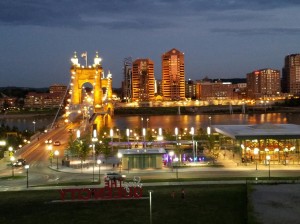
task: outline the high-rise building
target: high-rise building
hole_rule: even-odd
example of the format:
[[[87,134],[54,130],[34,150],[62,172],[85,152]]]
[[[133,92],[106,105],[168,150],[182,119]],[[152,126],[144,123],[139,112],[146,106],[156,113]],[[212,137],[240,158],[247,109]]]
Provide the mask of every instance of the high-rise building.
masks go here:
[[[128,102],[132,97],[132,92],[131,94],[132,86],[132,58],[130,57],[128,57],[124,59],[123,64],[123,70],[124,80],[122,83],[122,98]]]
[[[196,95],[196,84],[192,81],[194,80],[188,79],[190,80],[185,81],[185,97],[191,99],[195,99]]]
[[[278,96],[279,95],[281,90],[280,85],[280,72],[279,70],[267,69],[260,69],[262,70],[257,70],[247,74],[247,92],[248,98],[253,99],[259,99],[261,98]]]
[[[132,71],[132,100],[135,101],[142,101],[140,102],[150,101],[154,100],[154,90],[155,86],[154,73],[154,64],[152,60],[148,59],[138,59],[133,62]]]
[[[185,77],[184,58],[184,54],[177,50],[178,49],[173,48],[173,49],[167,52],[162,55],[162,91],[164,100],[181,100],[185,99]]]
[[[296,95],[300,95],[300,54],[290,54],[292,55],[287,55],[285,58],[284,66],[282,70],[282,92],[289,93]]]

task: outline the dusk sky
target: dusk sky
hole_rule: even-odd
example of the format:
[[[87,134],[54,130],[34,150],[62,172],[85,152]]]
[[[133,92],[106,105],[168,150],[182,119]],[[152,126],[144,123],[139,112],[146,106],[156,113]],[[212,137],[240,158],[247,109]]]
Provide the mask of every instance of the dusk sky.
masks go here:
[[[210,78],[245,78],[247,73],[257,69],[268,68],[281,69],[286,55],[300,52],[300,0],[294,0],[84,0],[0,0],[0,54],[1,78],[0,86],[47,87],[55,83],[68,84],[69,80],[70,59],[76,50],[79,55],[87,50],[90,65],[97,50],[99,51],[105,73],[110,70],[113,76],[113,87],[120,87],[123,79],[122,70],[122,63],[124,58],[130,56],[134,59],[141,58],[149,58],[155,62],[155,79],[161,79],[161,55],[173,48],[177,49],[185,53],[185,65],[186,79],[203,79],[206,75]],[[80,57],[80,63],[85,64],[84,60]]]

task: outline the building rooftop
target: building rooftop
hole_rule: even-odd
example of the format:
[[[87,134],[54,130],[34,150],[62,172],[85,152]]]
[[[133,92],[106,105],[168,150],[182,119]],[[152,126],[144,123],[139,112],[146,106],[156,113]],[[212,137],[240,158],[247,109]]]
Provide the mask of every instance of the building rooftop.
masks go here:
[[[166,153],[165,149],[161,148],[157,148],[153,149],[122,149],[118,150],[118,153],[121,153],[123,155],[133,155],[150,154],[164,154]]]
[[[265,124],[251,125],[213,125],[212,128],[217,132],[221,134],[229,137],[233,139],[241,139],[274,138],[288,139],[293,138],[300,138],[300,125],[290,124],[279,124],[263,123]]]

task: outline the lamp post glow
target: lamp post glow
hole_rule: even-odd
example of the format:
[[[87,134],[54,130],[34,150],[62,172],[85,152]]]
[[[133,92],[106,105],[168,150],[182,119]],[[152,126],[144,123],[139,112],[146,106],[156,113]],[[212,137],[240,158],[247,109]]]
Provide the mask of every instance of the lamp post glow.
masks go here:
[[[191,127],[191,131],[190,132],[192,136],[192,144],[193,158],[193,163],[195,160],[196,155],[195,157],[196,152],[195,154],[194,140],[194,127]]]
[[[110,129],[111,145],[111,149],[113,153],[113,139],[114,133],[113,129]]]
[[[129,147],[129,142],[130,130],[128,129],[126,129],[126,133],[128,145],[128,149]]]
[[[256,158],[259,152],[259,149],[258,148],[254,148],[254,153],[256,165],[256,171],[257,169],[257,158]]]
[[[57,171],[58,169],[58,161],[59,151],[57,150],[55,150],[54,155],[56,156],[57,162]]]
[[[29,186],[29,164],[28,164],[23,167],[26,169],[27,179],[27,184],[26,185],[28,189]]]
[[[146,132],[145,128],[142,129],[143,139],[143,147],[145,147],[145,140]]]
[[[95,142],[96,142],[98,141],[97,136],[97,132],[95,128],[93,131],[92,143],[93,142],[92,146],[92,150],[93,164],[93,181],[94,183],[94,178],[95,172],[94,174],[95,164]]]
[[[270,179],[270,159],[271,159],[270,155],[267,155],[266,158],[267,161],[269,166],[269,181]]]
[[[36,121],[35,120],[31,123],[33,123],[33,133],[35,133],[35,127]]]
[[[101,184],[100,172],[101,168],[101,160],[99,159],[98,158],[97,163],[99,167],[99,184]]]
[[[173,161],[174,151],[170,151],[169,154],[171,162],[172,171],[173,173]]]

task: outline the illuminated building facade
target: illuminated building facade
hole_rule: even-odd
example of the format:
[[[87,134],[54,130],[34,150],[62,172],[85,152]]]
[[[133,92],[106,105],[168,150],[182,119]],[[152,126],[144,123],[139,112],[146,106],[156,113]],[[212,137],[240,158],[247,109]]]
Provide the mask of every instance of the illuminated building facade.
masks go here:
[[[196,95],[196,86],[194,82],[190,79],[187,81],[185,81],[185,97],[189,99],[195,99]]]
[[[282,91],[286,93],[290,93],[295,95],[299,95],[300,93],[300,54],[292,54],[285,57],[285,62],[282,71],[283,76],[282,77]]]
[[[49,91],[52,95],[52,93],[57,93],[62,94],[64,95],[67,89],[67,86],[66,85],[58,84],[54,84],[49,87]]]
[[[267,69],[261,69],[247,74],[247,92],[248,98],[253,99],[258,99],[262,98],[278,96],[279,95],[281,90],[280,81],[280,72],[279,70]]]
[[[126,102],[130,101],[132,97],[132,92],[131,94],[132,88],[132,58],[130,57],[126,58],[125,58],[123,62],[123,70],[124,80],[122,83],[122,96],[123,100],[126,100]]]
[[[196,85],[196,99],[201,100],[229,100],[238,99],[239,97],[239,93],[234,90],[238,88],[237,84],[233,84],[228,82],[211,82],[205,81],[203,82],[197,82]]]
[[[185,98],[185,73],[184,58],[184,54],[177,50],[178,49],[173,48],[173,49],[167,52],[162,55],[162,91],[164,100],[184,100]]]
[[[154,63],[152,60],[148,59],[138,59],[133,62],[132,71],[132,92],[131,90],[132,96],[132,100],[135,101],[139,101],[143,102],[150,101],[154,100],[155,89],[154,68]]]

